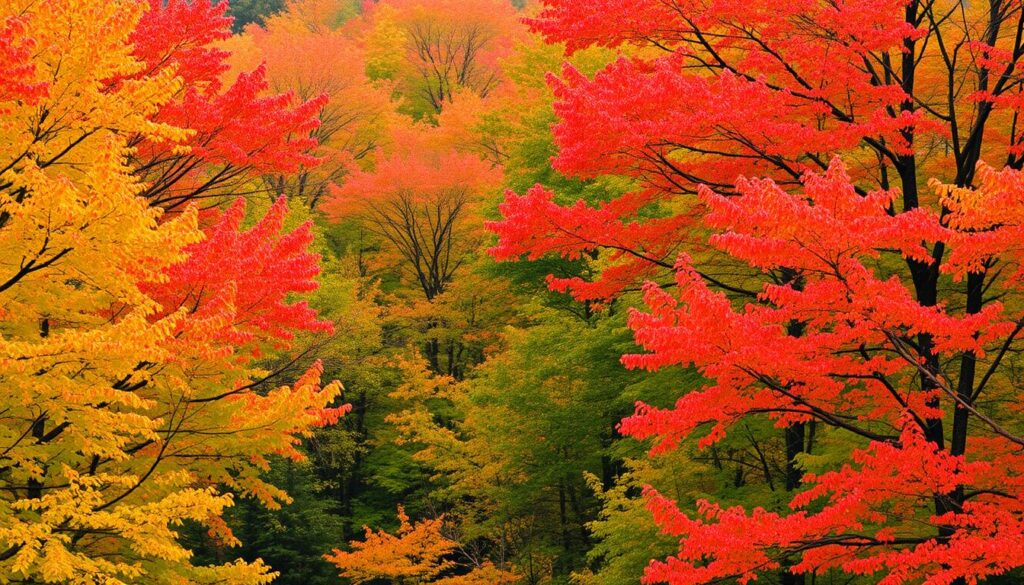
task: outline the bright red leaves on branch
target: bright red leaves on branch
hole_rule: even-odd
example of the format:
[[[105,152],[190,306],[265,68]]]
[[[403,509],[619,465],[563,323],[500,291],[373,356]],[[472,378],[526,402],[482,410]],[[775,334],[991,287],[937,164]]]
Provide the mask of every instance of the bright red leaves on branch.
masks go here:
[[[150,182],[146,195],[166,207],[174,207],[196,198],[224,196],[226,188],[237,187],[251,174],[296,171],[300,165],[315,166],[318,160],[308,152],[317,145],[310,133],[320,124],[317,115],[326,103],[326,96],[317,96],[298,104],[292,94],[267,94],[266,70],[261,66],[248,73],[241,73],[229,87],[223,87],[222,76],[228,71],[227,52],[211,45],[230,36],[230,18],[223,16],[228,6],[224,2],[172,0],[150,0],[150,6],[132,35],[135,56],[147,66],[141,76],[169,72],[182,79],[183,89],[161,108],[153,120],[192,130],[186,153],[165,143],[143,141],[140,146],[140,174]]]
[[[188,260],[167,270],[167,282],[149,287],[150,294],[161,303],[167,313],[183,307],[189,309],[189,317],[181,323],[183,328],[199,327],[203,341],[215,341],[234,347],[252,346],[256,350],[261,342],[287,342],[299,331],[332,331],[331,323],[317,319],[316,312],[304,301],[292,301],[291,295],[309,292],[317,288],[315,277],[320,273],[319,256],[308,251],[313,239],[312,224],[308,221],[289,233],[282,232],[287,208],[284,199],[280,198],[256,225],[246,231],[240,227],[245,211],[245,202],[240,198],[222,213],[216,211],[203,241],[187,248]],[[194,343],[193,334],[185,336],[184,341]]]
[[[1024,8],[1018,3],[927,3],[875,0],[843,2],[579,2],[548,0],[531,25],[552,42],[564,42],[569,52],[595,45],[618,48],[622,56],[590,79],[569,67],[550,81],[556,94],[556,169],[576,177],[626,176],[635,186],[633,192],[599,205],[561,206],[541,187],[505,199],[502,220],[489,225],[500,238],[492,253],[501,260],[556,255],[597,258],[598,279],[550,279],[551,285],[584,300],[613,298],[649,280],[674,280],[674,287],[644,286],[645,311],[633,311],[629,322],[644,353],[622,358],[633,368],[694,367],[707,379],[704,388],[683,388],[674,409],[641,406],[621,427],[628,435],[656,439],[656,452],[692,440],[706,449],[749,418],[767,417],[785,432],[790,511],[725,509],[710,501],[689,512],[651,491],[650,507],[662,528],[680,538],[679,554],[649,566],[645,581],[684,584],[750,579],[776,570],[783,584],[805,583],[807,573],[848,572],[886,583],[973,583],[1024,564],[1021,433],[1014,366],[1023,324],[1020,269],[1021,136],[1018,127]],[[811,445],[803,432],[811,424],[844,446],[849,463],[799,469]],[[980,162],[1009,165],[1000,172]]]
[[[590,80],[569,67],[555,83],[560,120],[555,134],[562,148],[556,161],[558,169],[586,176],[611,172],[640,174],[669,191],[687,188],[694,181],[729,186],[738,172],[769,174],[791,182],[805,169],[821,169],[829,160],[828,153],[856,147],[865,137],[884,145],[895,156],[909,151],[904,129],[942,132],[944,128],[929,120],[925,110],[900,112],[904,92],[896,84],[878,79],[885,69],[878,63],[876,72],[863,64],[870,51],[894,50],[921,35],[893,8],[901,3],[869,1],[846,2],[837,6],[813,2],[792,2],[766,10],[762,5],[737,2],[683,2],[670,6],[648,1],[581,3],[554,2],[531,24],[551,41],[565,41],[571,50],[594,44],[609,46],[657,41],[666,49],[649,59],[622,57]]]
[[[487,227],[499,235],[499,242],[489,251],[497,260],[513,260],[523,256],[533,260],[551,252],[572,259],[600,250],[606,250],[612,263],[604,269],[599,280],[592,282],[579,277],[547,278],[552,290],[572,293],[580,301],[609,299],[640,280],[653,277],[658,271],[671,266],[668,259],[678,250],[680,233],[694,222],[687,214],[649,220],[642,224],[627,219],[652,201],[650,193],[646,192],[625,195],[594,209],[581,201],[564,208],[553,201],[554,194],[538,185],[522,196],[509,193],[504,203],[499,206],[503,220],[489,223]]]
[[[917,206],[919,185],[933,174],[960,185],[971,178],[984,149],[987,160],[1016,159],[1021,137],[1011,118],[1020,105],[1007,80],[990,82],[995,72],[1013,68],[1011,24],[1019,9],[1007,7],[991,37],[982,42],[964,37],[957,27],[984,27],[989,12],[973,4],[958,17],[958,25],[937,18],[932,24],[924,13],[938,8],[919,7],[918,17],[907,21],[903,2],[861,0],[834,5],[798,1],[781,6],[734,2],[685,2],[669,4],[647,0],[575,3],[551,0],[530,25],[552,42],[564,42],[571,51],[595,45],[621,48],[626,54],[589,79],[567,65],[559,79],[551,75],[559,121],[554,130],[559,149],[553,165],[562,172],[583,178],[616,174],[636,179],[640,193],[628,197],[656,202],[695,192],[700,183],[728,192],[739,175],[772,178],[787,188],[796,187],[804,171],[824,171],[833,155],[848,155],[853,178],[883,188],[899,185],[908,196],[907,205]],[[600,235],[581,232],[566,252],[627,246],[638,230],[636,208],[631,204],[601,214],[607,230]],[[571,285],[582,299],[617,290],[625,281],[612,272],[595,292]],[[654,236],[646,239],[650,258],[670,266],[675,258]],[[945,48],[961,40],[973,51],[947,55],[949,74],[934,38],[942,34]],[[609,265],[630,264],[626,272],[641,274],[636,256],[627,254]],[[539,231],[568,243],[576,232],[557,229]],[[907,45],[925,57],[904,62],[902,56]],[[947,80],[964,89],[946,97]],[[580,209],[577,218],[593,213]]]
[[[820,572],[834,567],[855,574],[885,574],[881,583],[905,583],[927,578],[936,583],[999,574],[1020,564],[1024,548],[1020,537],[1024,510],[1015,496],[1023,491],[1024,458],[1019,453],[1024,438],[1012,429],[1012,411],[978,412],[971,395],[960,395],[955,379],[926,369],[915,340],[927,337],[942,362],[970,355],[986,358],[988,371],[997,373],[1002,351],[1016,339],[1024,314],[995,301],[967,316],[945,307],[923,307],[906,284],[891,275],[891,253],[930,262],[925,244],[959,243],[942,270],[962,278],[977,266],[995,263],[1019,266],[1018,213],[1024,191],[1019,172],[981,170],[982,185],[975,191],[958,193],[948,220],[921,209],[893,216],[889,212],[895,192],[856,193],[840,163],[834,163],[825,176],[807,175],[802,193],[787,193],[769,180],[743,180],[737,185],[738,196],[726,197],[701,188],[711,246],[764,271],[784,269],[801,275],[800,285],[765,283],[757,302],[738,306],[694,271],[685,254],[676,265],[678,293],[648,285],[644,297],[650,312],[633,312],[629,322],[644,353],[623,357],[626,366],[653,370],[671,366],[695,366],[710,383],[681,397],[673,409],[640,408],[620,426],[625,435],[658,438],[656,453],[694,437],[706,448],[748,417],[766,413],[782,427],[814,420],[867,442],[851,453],[852,464],[833,471],[805,476],[809,489],[793,498],[791,515],[723,508],[704,501],[694,517],[679,511],[671,501],[651,491],[651,509],[662,528],[682,538],[678,556],[650,565],[646,582],[701,583],[732,577],[748,579],[793,558],[793,572]],[[944,418],[943,401],[978,415],[976,435],[965,455],[953,455],[925,437],[934,421]],[[946,501],[947,508],[922,519],[920,501]],[[1019,294],[1020,279],[1014,275],[1002,285]],[[972,391],[1000,393],[981,380]],[[931,389],[917,390],[921,376],[934,380]],[[975,554],[983,542],[994,543],[990,552]],[[922,531],[922,520],[934,527],[932,535]],[[792,335],[792,323],[801,323],[801,335]],[[964,230],[997,226],[979,234]]]
[[[44,95],[47,87],[46,83],[34,80],[35,66],[31,61],[35,40],[27,34],[26,25],[19,17],[10,16],[0,26],[0,102],[15,98],[22,99],[32,104],[37,97]]]

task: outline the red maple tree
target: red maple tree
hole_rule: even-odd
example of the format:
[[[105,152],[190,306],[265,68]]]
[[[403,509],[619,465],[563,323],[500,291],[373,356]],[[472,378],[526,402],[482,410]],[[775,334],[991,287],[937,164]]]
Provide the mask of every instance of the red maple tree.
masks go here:
[[[660,450],[694,438],[704,447],[721,439],[740,420],[767,415],[786,433],[791,513],[723,508],[707,501],[689,515],[653,492],[650,506],[662,528],[680,537],[680,553],[647,569],[647,582],[703,583],[779,570],[784,583],[802,583],[806,574],[836,570],[874,576],[882,582],[973,583],[1022,564],[1021,439],[1012,366],[1021,329],[1018,226],[1021,174],[1020,110],[1024,15],[1020,2],[983,3],[856,0],[841,2],[547,1],[532,27],[571,52],[595,45],[619,48],[622,56],[591,79],[568,67],[551,81],[557,96],[556,169],[585,179],[611,174],[633,179],[635,190],[594,208],[582,202],[565,208],[543,187],[508,197],[491,229],[499,235],[496,258],[602,255],[599,278],[550,278],[550,285],[583,300],[608,300],[646,280],[674,280],[675,293],[647,283],[644,296],[649,311],[632,313],[630,324],[646,353],[623,358],[627,366],[654,369],[675,365],[696,367],[708,381],[665,411],[641,405],[621,430],[636,437],[657,437]],[[794,461],[808,446],[803,430],[810,421],[849,442],[851,463],[820,473],[802,475]]]
[[[246,348],[258,354],[261,343],[287,343],[300,331],[332,332],[332,323],[317,319],[316,311],[305,301],[291,299],[292,295],[311,292],[317,288],[316,276],[320,273],[319,256],[307,250],[313,241],[312,222],[307,222],[287,233],[283,229],[287,206],[284,198],[279,198],[262,219],[249,229],[241,229],[246,207],[244,199],[240,198],[223,212],[210,211],[204,240],[187,248],[188,259],[167,270],[166,282],[147,285],[147,292],[163,306],[159,318],[183,307],[189,309],[189,318],[179,323],[184,335],[178,340],[185,345],[197,343],[190,329],[199,327],[203,342],[219,344],[233,352]],[[216,327],[202,326],[215,321]]]
[[[134,56],[146,65],[140,76],[171,74],[181,79],[182,89],[153,116],[153,120],[193,131],[184,146],[139,140],[137,173],[147,185],[144,196],[166,209],[177,209],[191,201],[202,199],[224,200],[252,190],[246,183],[258,174],[294,172],[301,166],[315,166],[318,160],[309,153],[317,144],[311,133],[319,123],[318,113],[326,104],[327,96],[321,95],[300,103],[291,93],[269,94],[264,65],[248,73],[242,73],[226,88],[223,79],[229,68],[227,51],[217,47],[216,42],[231,37],[231,18],[226,16],[227,3],[208,0],[150,0],[150,7],[132,34]]]
[[[187,307],[189,318],[182,321],[179,341],[185,346],[196,341],[188,328],[201,330],[202,340],[227,352],[258,351],[263,342],[286,343],[299,331],[331,331],[331,323],[318,320],[315,311],[303,301],[296,301],[290,296],[315,290],[320,257],[308,250],[314,238],[309,221],[287,234],[283,229],[288,204],[279,196],[268,211],[250,230],[241,227],[245,214],[245,197],[262,173],[293,173],[302,165],[315,166],[318,160],[309,153],[317,145],[310,133],[319,124],[318,113],[327,99],[322,95],[297,104],[294,94],[270,94],[262,65],[224,86],[230,54],[216,45],[231,35],[231,18],[226,15],[227,3],[208,0],[152,0],[132,34],[133,56],[145,65],[139,76],[170,74],[180,79],[181,90],[152,115],[152,120],[191,131],[183,145],[138,140],[136,172],[146,185],[141,195],[150,199],[150,204],[171,212],[200,199],[207,200],[199,218],[206,238],[188,248],[188,259],[167,272],[165,282],[148,285],[147,290],[164,308],[156,317]]]

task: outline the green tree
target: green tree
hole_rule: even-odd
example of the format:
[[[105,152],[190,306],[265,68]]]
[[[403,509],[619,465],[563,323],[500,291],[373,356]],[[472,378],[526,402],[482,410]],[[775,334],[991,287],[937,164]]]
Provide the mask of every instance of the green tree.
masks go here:
[[[232,30],[236,33],[242,32],[248,24],[262,25],[267,17],[283,11],[286,6],[286,0],[220,0],[229,3],[228,14],[235,19],[232,24]]]

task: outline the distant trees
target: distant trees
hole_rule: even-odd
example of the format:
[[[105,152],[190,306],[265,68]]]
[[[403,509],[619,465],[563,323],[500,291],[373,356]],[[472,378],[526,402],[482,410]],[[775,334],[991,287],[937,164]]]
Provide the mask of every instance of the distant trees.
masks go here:
[[[233,18],[232,31],[240,34],[248,24],[263,24],[268,17],[285,9],[287,0],[234,0],[227,3],[229,7],[227,14]]]
[[[351,216],[361,219],[367,228],[393,246],[413,274],[426,300],[431,301],[444,292],[468,254],[476,249],[480,242],[479,208],[484,194],[497,186],[501,174],[474,154],[463,154],[453,150],[435,152],[425,140],[416,140],[415,133],[431,131],[415,129],[395,137],[397,153],[379,157],[372,173],[358,171],[338,189],[325,209],[339,217]]]
[[[374,85],[366,75],[362,49],[356,40],[318,20],[306,21],[318,15],[329,21],[334,17],[320,15],[314,2],[294,3],[290,10],[268,18],[262,26],[249,28],[245,34],[236,36],[225,42],[232,52],[230,60],[234,73],[261,66],[265,68],[268,88],[275,92],[291,92],[302,100],[316,102],[316,125],[296,133],[295,138],[308,140],[312,145],[308,150],[310,160],[304,161],[295,169],[262,173],[270,197],[282,194],[304,202],[313,210],[327,196],[331,185],[342,183],[348,174],[388,139],[388,128],[394,115],[390,92],[386,84]]]
[[[396,0],[374,6],[366,16],[370,27],[368,35],[371,54],[375,56],[371,69],[378,75],[394,79],[408,102],[407,107],[417,116],[438,114],[462,91],[468,91],[484,98],[497,85],[500,77],[498,60],[510,51],[516,15],[512,5],[504,0]]]

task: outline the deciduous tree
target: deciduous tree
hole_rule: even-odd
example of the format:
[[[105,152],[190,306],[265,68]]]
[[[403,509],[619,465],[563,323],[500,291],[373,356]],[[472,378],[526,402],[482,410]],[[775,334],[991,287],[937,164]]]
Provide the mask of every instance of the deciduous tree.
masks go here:
[[[474,585],[481,584],[497,585],[515,582],[514,574],[500,570],[488,563],[479,566],[462,575],[441,576],[457,566],[451,557],[458,547],[458,543],[445,537],[442,532],[444,517],[412,523],[400,505],[397,511],[400,525],[396,535],[366,528],[365,541],[351,542],[352,552],[336,550],[327,558],[342,570],[342,576],[350,579],[355,583],[361,583],[383,578],[391,583],[402,584]]]
[[[500,170],[475,154],[461,152],[452,145],[450,134],[446,126],[434,127],[418,123],[405,127],[399,126],[393,129],[392,149],[378,151],[373,171],[355,171],[324,205],[324,211],[336,218],[353,218],[383,242],[405,277],[410,279],[428,305],[446,291],[458,271],[483,240],[479,213],[485,193],[496,188],[500,180]],[[427,357],[435,371],[440,372],[440,344],[435,336],[427,341]],[[428,319],[428,329],[438,326],[436,316]]]
[[[565,42],[569,52],[596,45],[620,49],[623,56],[590,79],[568,66],[553,83],[558,100],[556,169],[584,179],[616,174],[634,183],[633,191],[598,206],[562,206],[542,187],[506,200],[495,254],[500,258],[599,255],[599,278],[551,277],[550,285],[587,301],[613,298],[649,279],[679,287],[678,301],[648,285],[646,296],[654,317],[633,317],[638,342],[654,355],[626,359],[631,366],[697,365],[711,381],[706,389],[684,394],[675,410],[642,410],[624,427],[639,436],[662,436],[666,449],[695,434],[710,446],[739,420],[767,415],[786,431],[791,487],[800,488],[799,454],[806,450],[808,422],[850,442],[855,464],[807,475],[813,485],[792,501],[796,509],[828,495],[824,510],[742,512],[707,503],[693,515],[678,514],[665,498],[652,500],[660,522],[682,540],[680,556],[651,566],[647,580],[694,584],[781,568],[784,582],[800,582],[802,574],[834,568],[899,583],[922,579],[956,584],[1007,571],[1015,554],[1015,464],[1002,458],[1016,448],[1017,430],[999,405],[1013,384],[1007,360],[1017,344],[1013,247],[994,244],[982,253],[971,242],[992,241],[1002,222],[964,220],[1007,210],[1020,160],[1019,110],[1022,7],[1016,2],[801,2],[784,4],[629,1],[582,3],[552,0],[531,24],[551,41]],[[974,469],[1006,469],[1001,496]],[[985,552],[957,548],[982,534],[1003,543]],[[824,335],[845,341],[827,349],[829,363],[813,349]],[[988,171],[981,161],[1009,167],[1005,172]],[[768,176],[770,183],[737,179]]]
[[[174,203],[152,191],[155,184],[173,185],[171,178],[154,179],[139,161],[144,151],[162,161],[159,151],[194,161],[207,160],[217,140],[197,140],[203,131],[175,125],[188,119],[174,100],[202,100],[214,79],[194,73],[215,54],[201,47],[206,20],[172,26],[165,16],[202,13],[203,4],[53,0],[0,6],[0,62],[6,74],[0,98],[0,243],[4,259],[0,298],[0,370],[5,381],[0,406],[0,580],[39,582],[127,582],[267,583],[273,575],[262,561],[194,567],[175,530],[183,521],[199,522],[225,543],[236,542],[220,516],[233,499],[227,488],[272,506],[288,497],[258,478],[270,453],[299,457],[294,444],[313,427],[335,421],[345,409],[332,404],[340,391],[338,384],[320,385],[318,364],[291,385],[256,394],[251,388],[265,374],[253,363],[258,351],[286,343],[295,331],[331,328],[294,296],[314,287],[318,258],[305,250],[311,240],[308,226],[286,233],[282,228],[283,201],[251,230],[240,230],[241,202],[223,214]],[[174,65],[146,60],[140,28],[161,38],[146,36],[145,42],[175,47]],[[196,166],[181,175],[193,178],[208,169]]]
[[[205,199],[208,205],[248,193],[253,175],[278,172],[294,172],[304,166],[314,166],[318,161],[310,152],[317,144],[312,134],[319,124],[317,114],[327,101],[327,95],[316,95],[299,104],[292,93],[269,94],[265,65],[239,75],[227,86],[222,79],[229,68],[227,51],[215,46],[216,42],[230,37],[231,19],[224,15],[228,5],[224,2],[172,0],[150,0],[148,8],[131,34],[133,56],[145,65],[125,78],[159,74],[178,76],[183,83],[152,116],[152,120],[191,130],[182,147],[137,136],[132,139],[135,174],[147,185],[143,195],[165,209],[177,209],[192,201]]]
[[[265,66],[268,89],[276,94],[293,94],[302,102],[315,101],[320,103],[316,125],[305,130],[317,146],[308,152],[317,160],[301,163],[297,170],[287,167],[264,170],[264,179],[271,196],[285,195],[305,202],[314,209],[327,194],[332,184],[340,184],[349,172],[388,139],[387,130],[394,116],[390,82],[371,83],[365,73],[365,50],[351,34],[325,25],[322,20],[335,18],[316,9],[318,2],[292,2],[285,12],[268,18],[262,26],[250,26],[243,35],[235,35],[223,45],[231,50],[233,71],[245,72]],[[333,5],[334,12],[341,12],[340,7]]]
[[[499,59],[510,50],[516,17],[512,4],[501,0],[391,0],[374,5],[367,14],[369,50],[373,57],[371,71],[394,78],[415,116],[436,115],[464,89],[485,97],[500,81]]]

